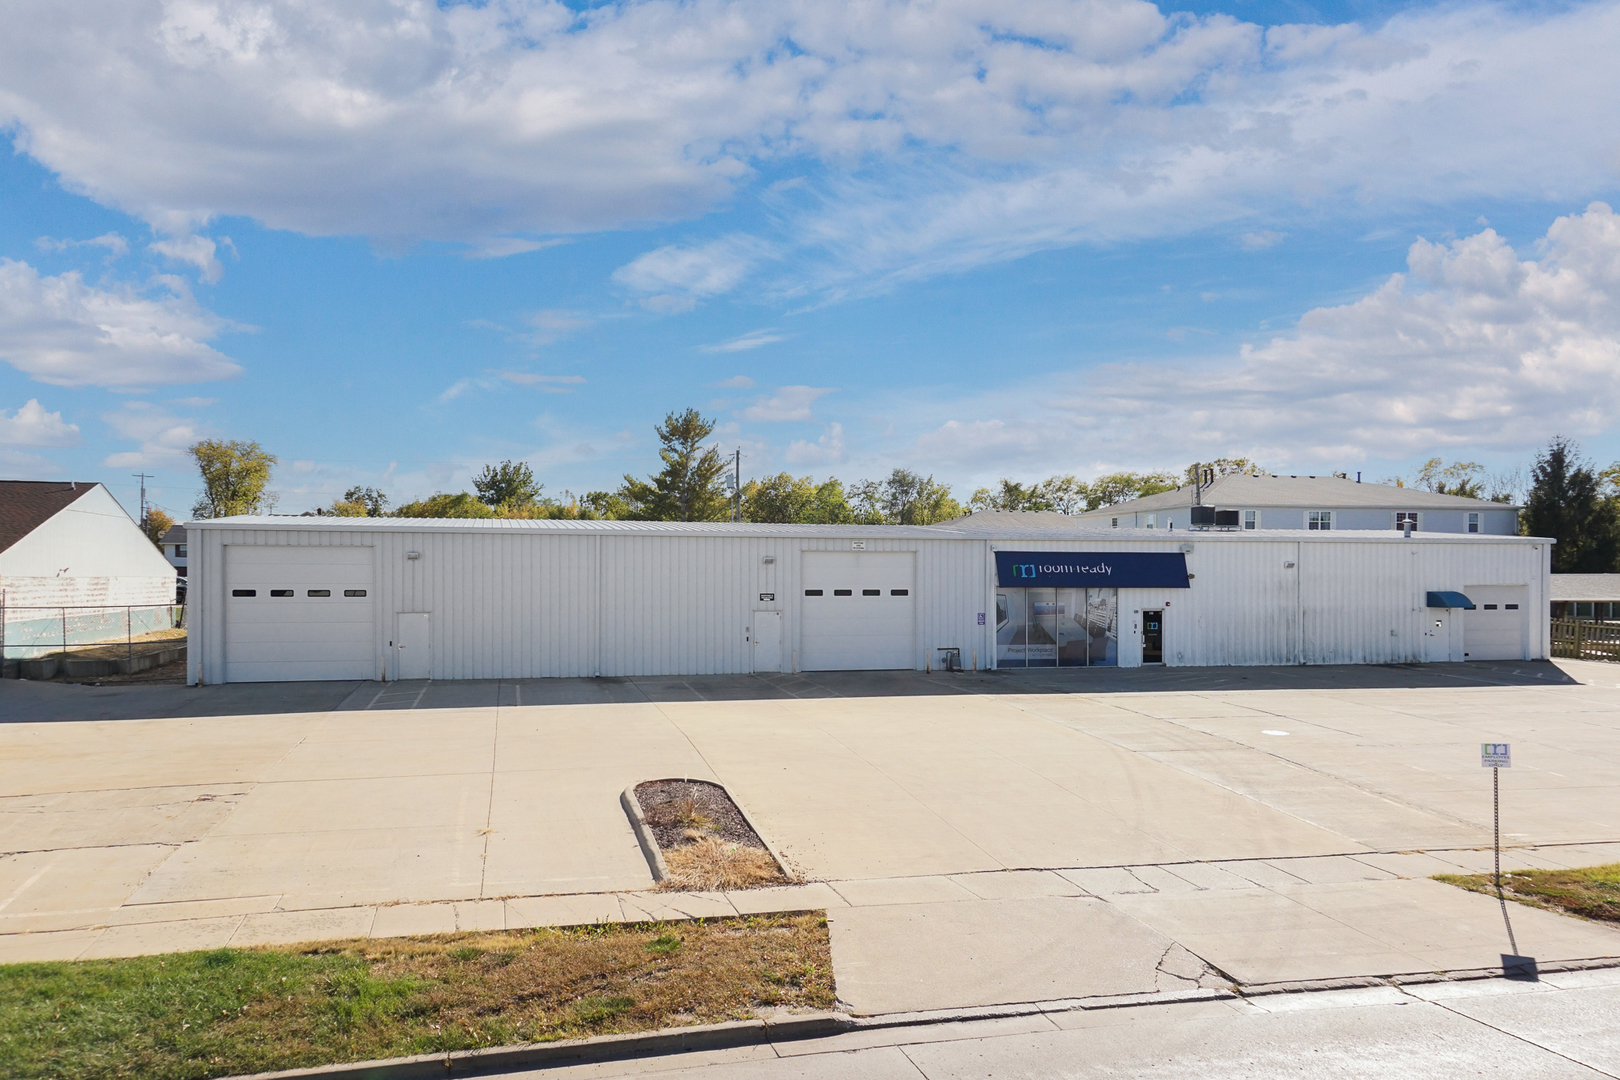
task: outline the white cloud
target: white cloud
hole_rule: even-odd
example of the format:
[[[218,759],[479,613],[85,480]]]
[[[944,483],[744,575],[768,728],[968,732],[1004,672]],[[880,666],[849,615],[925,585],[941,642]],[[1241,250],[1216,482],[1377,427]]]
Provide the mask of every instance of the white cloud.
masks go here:
[[[576,392],[571,388],[588,382],[584,377],[576,375],[551,375],[520,372],[489,370],[477,376],[465,377],[455,382],[436,398],[441,403],[447,403],[473,389],[488,390],[497,389],[504,383],[528,387],[545,393],[560,394],[570,394]]]
[[[768,252],[766,245],[754,238],[740,235],[730,235],[699,246],[671,245],[647,252],[614,272],[613,280],[634,290],[655,294],[641,302],[651,310],[668,312],[691,310],[699,300],[728,292],[735,288]]]
[[[699,351],[709,353],[724,353],[746,351],[784,340],[786,336],[768,328],[749,332],[724,342],[699,347]]]
[[[110,262],[127,254],[129,249],[128,241],[122,235],[115,232],[111,232],[86,240],[71,240],[40,237],[35,242],[35,246],[43,251],[58,252],[73,248],[90,246],[105,248],[108,252],[107,261]]]
[[[66,472],[59,464],[39,455],[0,448],[0,469],[8,478],[21,479],[45,479],[61,475]]]
[[[1103,366],[1070,378],[1014,389],[1000,400],[984,398],[947,407],[962,416],[930,431],[914,444],[919,457],[977,469],[1076,470],[1078,456],[1098,454],[1139,466],[1161,467],[1212,454],[1243,454],[1264,462],[1287,461],[1344,467],[1361,461],[1478,450],[1525,454],[1554,434],[1587,435],[1610,429],[1620,409],[1620,219],[1607,205],[1594,202],[1584,213],[1558,218],[1537,246],[1539,258],[1521,259],[1492,229],[1444,244],[1420,239],[1409,248],[1408,267],[1356,302],[1307,312],[1294,333],[1198,364]]]
[[[31,399],[11,414],[0,410],[0,444],[15,446],[46,447],[67,447],[80,443],[80,431],[77,425],[63,422],[60,411],[47,413],[36,399]]]
[[[796,175],[763,191],[783,265],[772,290],[867,288],[1061,245],[1191,232],[1222,222],[1281,221],[1283,208],[1495,199],[1581,200],[1613,189],[1620,138],[1620,6],[1611,0],[1540,8],[1473,2],[1412,7],[1377,26],[1255,26],[1224,15],[1168,14],[1141,0],[981,0],[845,5],[798,0],[651,0],[571,8],[559,2],[311,4],[288,0],[172,0],[164,4],[14,2],[0,46],[0,124],[70,188],[141,217],[166,235],[184,236],[219,216],[239,215],[310,235],[363,234],[388,245],[435,237],[493,256],[525,249],[528,237],[691,219],[725,205],[762,172],[790,166]],[[674,311],[736,286],[748,268],[680,274],[683,247],[630,265],[650,308]]]
[[[1240,238],[1240,244],[1246,251],[1257,251],[1266,249],[1276,245],[1286,238],[1287,233],[1267,230],[1266,231],[1248,232],[1242,234]]]
[[[748,389],[756,386],[755,381],[750,377],[740,374],[717,382],[706,384],[710,387],[719,388]]]
[[[197,305],[181,280],[161,278],[167,294],[145,295],[126,285],[103,289],[85,284],[78,272],[43,277],[27,263],[0,258],[0,357],[40,382],[65,386],[93,385],[121,389],[235,378],[241,374],[240,366],[205,343],[227,329],[240,329]]]
[[[567,238],[557,238],[539,241],[513,237],[495,237],[480,242],[468,250],[464,256],[470,259],[493,259],[514,256],[568,243]]]
[[[812,406],[818,398],[833,392],[833,388],[820,388],[805,386],[783,386],[768,398],[763,398],[738,413],[742,419],[756,422],[804,421],[812,419]]]
[[[788,463],[801,466],[829,466],[843,463],[847,459],[843,429],[841,423],[829,423],[822,435],[813,443],[803,440],[795,440],[791,442],[784,456]]]
[[[216,256],[217,246],[213,239],[197,235],[186,235],[150,243],[149,248],[171,260],[196,267],[201,280],[210,284],[217,283],[223,275],[223,266]],[[229,243],[229,238],[223,238],[223,242]]]
[[[185,449],[209,435],[209,429],[194,420],[176,416],[156,405],[139,401],[130,401],[103,415],[102,419],[118,438],[139,442],[138,450],[109,454],[101,463],[107,468],[134,468],[157,467],[182,468],[191,463]]]

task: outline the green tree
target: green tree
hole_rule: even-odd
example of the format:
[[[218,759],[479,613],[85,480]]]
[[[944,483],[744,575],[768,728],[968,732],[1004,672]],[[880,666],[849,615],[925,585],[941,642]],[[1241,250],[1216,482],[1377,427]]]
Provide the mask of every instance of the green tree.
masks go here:
[[[145,521],[141,523],[142,530],[151,542],[161,550],[162,546],[162,537],[174,524],[173,518],[164,511],[155,507],[149,507]]]
[[[1555,538],[1551,556],[1553,573],[1613,573],[1620,553],[1620,526],[1614,501],[1602,496],[1599,479],[1588,463],[1580,459],[1578,446],[1571,440],[1555,436],[1544,453],[1539,455],[1531,472],[1531,485],[1522,518],[1522,528],[1527,535]]]
[[[387,516],[389,497],[380,491],[370,487],[355,486],[350,488],[340,500],[336,500],[327,512],[335,516],[378,517]]]
[[[808,520],[804,523],[815,524],[850,524],[855,522],[855,512],[848,502],[843,483],[835,478],[830,478],[816,488],[814,501]]]
[[[486,519],[495,517],[497,512],[470,493],[461,492],[456,494],[436,493],[426,499],[402,505],[394,512],[393,516],[405,518],[473,518]]]
[[[1177,485],[1177,478],[1172,474],[1164,472],[1145,474],[1130,472],[1120,472],[1099,477],[1092,481],[1088,488],[1086,508],[1090,510],[1174,489]]]
[[[720,480],[726,464],[716,447],[702,445],[714,431],[715,423],[703,417],[693,408],[679,414],[671,412],[655,430],[662,444],[659,453],[665,467],[648,482],[626,475],[618,496],[629,506],[629,516],[638,520],[686,521],[723,521],[731,518],[730,499]]]
[[[1250,459],[1239,457],[1234,458],[1218,458],[1210,461],[1191,463],[1184,472],[1185,482],[1192,483],[1196,481],[1201,471],[1212,470],[1216,477],[1238,474],[1263,475],[1264,470]]]
[[[743,517],[745,521],[763,523],[805,523],[811,515],[816,501],[817,488],[810,476],[795,477],[785,471],[763,480],[747,482],[743,488]]]
[[[612,520],[625,519],[631,517],[631,506],[620,494],[604,491],[593,491],[579,498],[579,504],[591,518]]]
[[[205,440],[192,445],[188,451],[198,465],[205,488],[192,512],[195,518],[215,518],[266,513],[273,509],[276,499],[266,488],[278,459],[262,450],[256,442]]]
[[[1416,482],[1417,486],[1436,493],[1455,495],[1470,498],[1484,498],[1484,489],[1480,478],[1484,471],[1483,465],[1473,462],[1453,462],[1450,466],[1444,465],[1441,458],[1436,457],[1428,460],[1420,470]]]
[[[981,488],[976,490],[970,500],[969,507],[976,512],[988,510],[1052,512],[1072,514],[1085,509],[1089,487],[1073,475],[1049,477],[1045,480],[1028,485],[1005,478],[1001,479],[996,488]]]
[[[542,486],[536,483],[531,467],[526,463],[507,460],[496,466],[486,464],[481,472],[473,478],[473,484],[480,501],[493,508],[505,506],[520,509],[540,501]]]
[[[897,468],[884,481],[863,481],[851,487],[849,492],[856,522],[878,524],[927,525],[961,516],[964,510],[946,485],[936,482],[931,475],[924,477],[909,470]]]

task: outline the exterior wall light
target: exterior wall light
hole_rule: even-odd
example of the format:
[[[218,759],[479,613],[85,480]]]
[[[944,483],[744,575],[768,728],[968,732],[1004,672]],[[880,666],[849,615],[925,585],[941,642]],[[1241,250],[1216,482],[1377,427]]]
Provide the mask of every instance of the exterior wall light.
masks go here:
[[[421,553],[417,551],[407,551],[406,556],[407,560],[413,561],[420,560],[421,556]]]

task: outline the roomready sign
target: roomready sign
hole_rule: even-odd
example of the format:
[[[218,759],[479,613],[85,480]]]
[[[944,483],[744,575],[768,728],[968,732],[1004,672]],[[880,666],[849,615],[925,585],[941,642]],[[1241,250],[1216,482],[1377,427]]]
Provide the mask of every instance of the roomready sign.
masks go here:
[[[1184,554],[1177,552],[1121,552],[995,551],[997,579],[1001,588],[1036,587],[1080,588],[1189,588]]]

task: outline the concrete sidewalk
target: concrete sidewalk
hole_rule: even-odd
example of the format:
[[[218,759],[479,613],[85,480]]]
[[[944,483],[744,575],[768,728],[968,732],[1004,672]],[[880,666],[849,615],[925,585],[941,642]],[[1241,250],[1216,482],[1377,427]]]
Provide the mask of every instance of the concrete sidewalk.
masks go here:
[[[1099,679],[878,675],[721,679],[189,688],[99,688],[0,684],[0,712],[36,719],[0,725],[0,887],[0,960],[58,959],[234,944],[828,907],[841,995],[863,1013],[1125,992],[1218,976],[1249,982],[1492,965],[1507,947],[1495,903],[1420,878],[1448,869],[1485,869],[1490,835],[1489,775],[1478,767],[1478,741],[1514,742],[1515,768],[1504,777],[1504,838],[1524,865],[1588,864],[1620,858],[1620,669],[1592,663],[1384,669],[1236,669],[1105,674]],[[692,897],[657,893],[616,797],[630,783],[669,775],[721,781],[811,884],[793,889]],[[1620,955],[1612,930],[1515,908],[1522,949],[1546,960]]]

